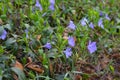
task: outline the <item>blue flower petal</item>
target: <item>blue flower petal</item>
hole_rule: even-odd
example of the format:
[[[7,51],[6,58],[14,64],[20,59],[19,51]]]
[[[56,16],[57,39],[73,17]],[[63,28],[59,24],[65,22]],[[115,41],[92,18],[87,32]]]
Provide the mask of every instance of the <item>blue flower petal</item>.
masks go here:
[[[98,22],[98,26],[102,28],[104,28],[103,22],[101,17]]]
[[[0,34],[0,39],[5,40],[5,39],[7,35],[7,31],[5,30],[4,29],[1,35]]]
[[[81,25],[84,26],[88,25],[85,23],[88,23],[88,20],[85,18],[83,18],[81,21]]]
[[[93,53],[97,50],[96,43],[97,42],[93,42],[89,41],[89,45],[87,47],[91,55]]]
[[[70,21],[68,27],[69,28],[73,30],[77,29],[76,28],[75,24],[72,22],[74,21]]]
[[[39,8],[40,10],[41,11],[42,11],[42,7],[40,3],[39,4],[39,0],[36,0],[36,2],[35,6]]]
[[[110,21],[110,18],[107,13],[105,16],[106,19]]]
[[[75,41],[73,37],[71,36],[69,36],[68,39],[68,44],[72,47],[76,46],[75,45]]]
[[[49,49],[53,48],[52,47],[50,43],[46,43],[44,46],[45,48]]]
[[[89,25],[90,28],[94,29],[94,24],[91,22]]]
[[[72,52],[70,47],[67,47],[65,51],[64,52],[66,56],[66,58],[69,58],[72,54]]]

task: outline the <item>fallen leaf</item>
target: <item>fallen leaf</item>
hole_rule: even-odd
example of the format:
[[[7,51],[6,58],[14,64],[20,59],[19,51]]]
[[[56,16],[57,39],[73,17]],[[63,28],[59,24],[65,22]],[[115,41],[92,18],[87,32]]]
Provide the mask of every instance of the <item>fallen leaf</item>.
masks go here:
[[[106,76],[106,80],[113,80],[112,76],[109,74]]]
[[[28,57],[28,63],[24,66],[29,68],[40,73],[43,73],[45,71],[41,68],[42,67],[36,64],[37,63],[32,62],[32,58],[30,57]]]
[[[43,73],[45,71],[41,68],[40,67],[40,66],[32,63],[27,66],[27,67],[31,69],[40,73]]]
[[[101,54],[99,57],[98,66],[97,64],[96,70],[99,71],[104,69],[107,68],[108,65],[110,60],[109,58],[110,57],[104,54]]]
[[[95,73],[96,70],[94,65],[91,64],[86,62],[87,61],[81,60],[80,60],[75,63],[77,64],[75,64],[78,71],[81,71],[86,73],[89,74]]]
[[[37,41],[39,41],[41,37],[41,35],[37,35],[36,37]]]
[[[78,75],[76,75],[75,78],[75,80],[82,80],[82,76]]]
[[[67,40],[69,38],[67,36],[63,36],[63,39]]]
[[[63,34],[63,39],[67,40],[68,38],[68,34],[69,33],[65,32]]]
[[[25,67],[32,63],[32,61],[31,57],[28,57],[28,63],[23,67]]]
[[[13,74],[13,78],[16,80],[18,80],[18,76],[15,74]]]
[[[117,54],[112,54],[112,58],[117,59],[115,58],[120,58],[120,54],[119,53]]]
[[[3,23],[2,19],[0,19],[0,25],[4,24]]]
[[[63,39],[67,40],[68,38],[68,34],[72,32],[71,29],[66,28],[63,33]]]
[[[50,75],[53,76],[54,72],[53,65],[54,64],[50,63],[49,66]]]
[[[18,68],[23,71],[24,68],[23,65],[19,62],[17,60],[14,66],[14,67]]]
[[[80,67],[81,71],[82,71],[88,74],[92,74],[95,73],[96,70],[95,67],[90,64],[85,64]]]

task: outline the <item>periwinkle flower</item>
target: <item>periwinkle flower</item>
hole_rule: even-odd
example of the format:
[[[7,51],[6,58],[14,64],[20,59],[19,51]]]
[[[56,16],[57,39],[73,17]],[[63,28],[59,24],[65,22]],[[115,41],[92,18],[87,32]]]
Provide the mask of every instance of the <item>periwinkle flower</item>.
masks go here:
[[[41,11],[42,11],[42,7],[40,3],[39,4],[39,0],[36,0],[36,2],[35,6],[39,8],[40,10]]]
[[[0,39],[5,40],[5,39],[7,36],[7,32],[8,31],[4,30],[3,31],[0,35]]]
[[[89,41],[89,43],[87,47],[91,55],[93,53],[97,50],[96,43],[97,42],[93,42]]]
[[[49,49],[53,48],[52,47],[50,43],[46,43],[44,46],[45,48]]]
[[[67,47],[65,51],[64,52],[66,56],[66,58],[68,58],[72,55],[72,51],[70,47]]]
[[[94,24],[91,22],[89,25],[90,28],[94,29]]]
[[[75,45],[75,42],[74,37],[70,36],[68,38],[68,44],[72,47],[76,46]]]
[[[53,11],[55,10],[53,9],[55,9],[53,4],[50,4],[49,9]]]
[[[101,17],[98,22],[98,26],[102,28],[104,28],[103,22]]]
[[[49,0],[50,4],[49,9],[53,11],[54,11],[55,7],[54,9],[55,0]]]
[[[100,10],[99,16],[102,17],[103,16],[103,12],[101,11]]]
[[[81,21],[81,25],[84,26],[86,26],[88,22],[89,21],[85,18],[84,17]]]
[[[55,4],[55,0],[49,0],[50,4]]]
[[[73,30],[77,29],[76,28],[75,24],[72,22],[74,21],[70,21],[68,27],[69,28]]]
[[[107,13],[105,16],[106,19],[110,21],[110,18]]]

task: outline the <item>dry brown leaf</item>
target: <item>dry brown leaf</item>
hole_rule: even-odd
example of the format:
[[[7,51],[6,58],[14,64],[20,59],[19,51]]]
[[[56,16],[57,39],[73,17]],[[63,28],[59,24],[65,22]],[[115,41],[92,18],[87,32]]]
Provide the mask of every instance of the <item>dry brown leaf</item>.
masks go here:
[[[19,62],[17,60],[14,66],[14,67],[18,68],[23,71],[24,68],[23,65]]]
[[[14,67],[18,68],[23,71],[24,69],[23,65],[18,61],[16,61],[16,64],[15,62]],[[18,80],[18,76],[15,74],[13,74],[13,78],[16,80]]]
[[[31,57],[28,57],[29,64],[30,63],[32,63],[32,61]]]
[[[106,56],[102,61],[101,59],[101,67],[104,69],[108,66],[109,60]]]
[[[49,65],[50,73],[54,72],[53,71],[53,65],[50,63]]]
[[[68,40],[68,37],[67,36],[63,36],[63,39]]]
[[[68,38],[68,34],[69,33],[65,32],[63,34],[63,39],[67,40]]]
[[[32,63],[32,61],[31,57],[28,57],[28,63],[23,67],[25,67]]]
[[[108,56],[104,54],[101,54],[99,57],[99,59],[98,64],[96,69],[98,70],[96,71],[99,71],[103,69],[107,68],[108,64],[110,60]]]
[[[40,73],[43,73],[44,71],[40,66],[32,62],[32,58],[30,57],[28,57],[28,63],[24,66],[29,68]]]
[[[76,66],[78,64],[87,64],[87,62],[83,60],[79,60],[76,62]]]
[[[75,80],[82,80],[82,76],[78,75],[76,75],[75,78]]]
[[[112,58],[117,59],[115,58],[120,58],[120,54],[119,53],[117,54],[112,54]]]
[[[27,66],[27,67],[31,69],[40,73],[43,73],[45,71],[39,67],[41,66],[34,64],[32,63]]]
[[[90,64],[85,64],[80,67],[81,71],[82,71],[88,74],[92,74],[95,73],[95,69],[94,66],[93,66]]]
[[[75,43],[77,41],[76,37],[74,36]]]
[[[50,63],[49,66],[50,75],[53,76],[54,72],[53,65],[54,64]]]
[[[112,76],[109,74],[106,76],[106,80],[113,80]]]
[[[37,41],[39,41],[41,37],[41,35],[37,35],[36,37]]]
[[[16,80],[18,80],[18,76],[15,74],[13,74],[13,78]]]
[[[0,25],[4,24],[3,23],[2,19],[0,19]]]
[[[76,65],[76,68],[78,71],[82,71],[89,74],[95,73],[96,70],[94,65],[91,64],[86,62],[87,61],[82,60],[78,60],[75,65]]]

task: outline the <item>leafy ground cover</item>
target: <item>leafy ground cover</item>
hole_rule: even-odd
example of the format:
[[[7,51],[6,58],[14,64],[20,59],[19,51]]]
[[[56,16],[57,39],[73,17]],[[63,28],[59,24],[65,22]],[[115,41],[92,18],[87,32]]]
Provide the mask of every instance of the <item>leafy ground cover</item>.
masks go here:
[[[120,10],[119,6],[120,4],[120,0],[0,0],[0,80],[119,80],[120,78],[120,32]]]

